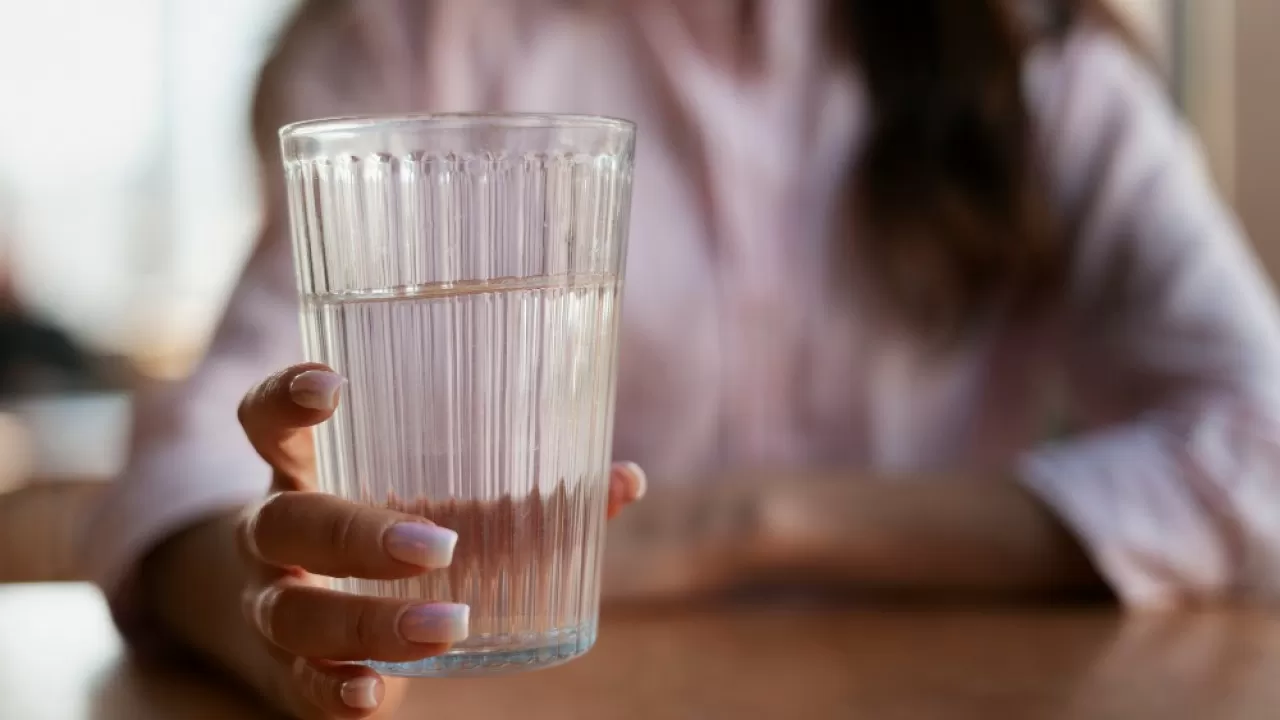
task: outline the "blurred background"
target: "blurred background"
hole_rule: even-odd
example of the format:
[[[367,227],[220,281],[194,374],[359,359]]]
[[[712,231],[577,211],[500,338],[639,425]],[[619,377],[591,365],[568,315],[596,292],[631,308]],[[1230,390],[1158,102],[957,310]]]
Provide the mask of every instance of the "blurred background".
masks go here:
[[[199,358],[252,241],[258,221],[257,185],[246,116],[256,75],[279,28],[297,3],[289,0],[0,0],[0,25],[7,37],[0,49],[0,243],[0,580],[61,579],[73,573],[71,528],[104,479],[112,477],[123,462],[128,436],[130,390],[147,381],[181,379]]]
[[[127,438],[129,390],[144,381],[181,379],[200,357],[253,238],[260,210],[246,116],[257,71],[295,0],[0,0],[0,24],[7,32],[0,54],[0,221],[0,492],[32,480],[109,478],[120,467]],[[1280,4],[1272,0],[1114,0],[1165,67],[1171,94],[1200,134],[1216,181],[1235,206],[1273,277],[1280,271],[1280,210],[1267,193],[1280,167],[1280,100],[1268,85],[1280,52],[1268,28],[1280,26]]]
[[[247,131],[248,104],[257,72],[280,24],[294,7],[294,0],[49,0],[1,0],[0,23],[9,37],[0,48],[0,94],[6,101],[0,124],[0,278],[6,322],[0,338],[1,477],[109,474],[119,462],[128,389],[145,379],[181,379],[198,359],[253,238],[258,214],[254,161]],[[48,428],[74,416],[79,438],[51,437]]]

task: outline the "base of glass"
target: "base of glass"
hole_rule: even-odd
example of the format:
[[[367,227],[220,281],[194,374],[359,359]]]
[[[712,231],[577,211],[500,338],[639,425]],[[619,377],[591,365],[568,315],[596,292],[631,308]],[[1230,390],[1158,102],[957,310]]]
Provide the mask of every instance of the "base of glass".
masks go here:
[[[576,628],[567,628],[548,633],[521,637],[505,636],[468,638],[464,645],[442,655],[415,661],[398,663],[370,661],[363,663],[383,675],[402,677],[459,677],[507,674],[543,669],[562,664],[581,656],[591,649],[596,639],[597,629],[593,623]]]

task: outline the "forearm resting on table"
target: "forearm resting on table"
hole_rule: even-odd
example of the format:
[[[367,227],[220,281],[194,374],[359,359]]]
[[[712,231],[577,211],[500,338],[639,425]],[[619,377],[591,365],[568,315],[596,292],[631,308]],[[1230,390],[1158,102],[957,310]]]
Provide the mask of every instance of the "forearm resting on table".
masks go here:
[[[854,590],[918,593],[929,595],[964,594],[1017,597],[1074,594],[1104,590],[1102,582],[1078,540],[1041,502],[1018,484],[1004,478],[946,478],[930,480],[858,481],[843,476],[776,481],[760,494],[759,522],[764,538],[761,563],[768,575],[843,585]]]
[[[832,474],[753,478],[736,477],[731,482],[656,490],[610,525],[606,568],[605,597],[623,600],[781,587],[861,593],[902,593],[925,596],[972,595],[1009,598],[1063,595],[1102,591],[1102,583],[1078,542],[1040,502],[1012,481],[952,478],[928,482],[907,480],[877,481]]]

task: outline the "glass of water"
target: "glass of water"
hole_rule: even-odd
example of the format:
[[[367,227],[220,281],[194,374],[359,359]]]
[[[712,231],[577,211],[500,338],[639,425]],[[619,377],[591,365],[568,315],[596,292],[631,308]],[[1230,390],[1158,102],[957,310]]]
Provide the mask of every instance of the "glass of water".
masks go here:
[[[412,676],[447,676],[533,669],[561,663],[587,652],[596,638],[601,558],[613,427],[618,325],[633,171],[634,125],[598,117],[544,115],[435,115],[310,121],[284,127],[281,136],[307,359],[329,365],[349,380],[336,414],[315,430],[319,488],[352,501],[418,514],[459,533],[452,567],[402,581],[335,579],[332,586],[341,591],[410,600],[464,603],[470,606],[470,637],[442,656],[409,663],[370,663],[382,673]]]

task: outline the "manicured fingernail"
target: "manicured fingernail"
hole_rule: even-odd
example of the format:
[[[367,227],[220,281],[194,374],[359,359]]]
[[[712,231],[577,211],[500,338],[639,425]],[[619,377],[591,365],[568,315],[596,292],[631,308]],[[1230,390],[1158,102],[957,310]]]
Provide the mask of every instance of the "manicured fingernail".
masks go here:
[[[384,546],[391,557],[402,562],[427,568],[443,568],[450,565],[458,537],[456,532],[431,524],[415,522],[403,522],[390,527],[384,537]]]
[[[624,462],[619,465],[625,470],[629,485],[629,493],[632,500],[639,500],[645,496],[647,489],[647,478],[643,469],[637,464],[633,462]]]
[[[469,606],[463,604],[441,603],[432,603],[409,608],[400,619],[399,628],[401,635],[410,642],[421,643],[454,643],[465,639],[469,633]]]
[[[368,677],[361,677],[344,682],[339,690],[342,702],[349,707],[360,710],[371,710],[377,708],[380,703],[380,696],[381,685],[376,678]]]
[[[322,370],[308,370],[298,375],[291,381],[289,390],[292,400],[302,407],[318,410],[334,410],[337,406],[339,390],[345,382],[344,378],[333,372]]]

